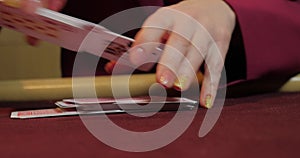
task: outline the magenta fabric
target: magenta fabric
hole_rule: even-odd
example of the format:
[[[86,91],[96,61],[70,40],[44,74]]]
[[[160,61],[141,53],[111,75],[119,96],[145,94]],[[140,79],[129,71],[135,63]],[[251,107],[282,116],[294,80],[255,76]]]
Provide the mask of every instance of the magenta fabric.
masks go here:
[[[85,127],[78,116],[37,119],[19,120],[10,119],[9,116],[11,111],[19,109],[30,109],[46,107],[54,107],[53,101],[33,102],[5,102],[0,103],[0,158],[25,158],[36,157],[51,158],[55,157],[74,158],[99,157],[112,158],[112,157],[133,158],[151,158],[156,157],[161,158],[180,158],[184,157],[191,158],[231,158],[236,157],[241,158],[261,158],[272,157],[270,158],[296,157],[300,156],[299,148],[300,144],[300,108],[299,104],[300,100],[300,93],[271,93],[269,94],[259,95],[248,97],[227,99],[224,108],[218,121],[210,133],[203,138],[197,136],[200,125],[206,112],[206,109],[199,109],[193,122],[186,132],[174,142],[163,148],[154,151],[143,153],[134,153],[117,150],[106,145],[95,138]],[[110,115],[110,118],[120,126],[131,130],[142,131],[153,130],[168,122],[174,114],[174,112],[162,112],[152,117],[146,118],[137,118],[124,114]]]
[[[285,77],[293,75],[300,72],[300,49],[299,45],[300,41],[300,1],[294,0],[226,0],[236,12],[237,18],[241,28],[245,48],[247,65],[247,80],[255,79],[267,76],[276,76]]]
[[[163,0],[150,0],[152,1],[146,0],[138,0],[138,1],[141,5],[142,6],[163,6],[164,4]]]

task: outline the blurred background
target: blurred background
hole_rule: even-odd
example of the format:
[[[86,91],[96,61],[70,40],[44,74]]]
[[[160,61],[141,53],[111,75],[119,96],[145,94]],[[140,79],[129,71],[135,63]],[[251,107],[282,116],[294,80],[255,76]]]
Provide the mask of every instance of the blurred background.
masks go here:
[[[60,56],[60,49],[56,46],[46,42],[40,42],[38,46],[36,47],[31,46],[26,43],[24,35],[20,33],[10,30],[3,28],[0,34],[0,80],[30,79],[45,78],[54,78],[61,77]]]

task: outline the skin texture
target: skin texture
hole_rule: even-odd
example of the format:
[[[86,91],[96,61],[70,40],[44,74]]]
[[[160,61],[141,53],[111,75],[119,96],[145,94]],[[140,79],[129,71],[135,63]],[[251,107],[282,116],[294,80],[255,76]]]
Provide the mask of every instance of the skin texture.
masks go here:
[[[143,44],[151,42],[157,43],[162,41],[166,41],[166,46],[157,67],[156,76],[158,82],[169,88],[174,88],[178,90],[185,90],[190,86],[193,79],[191,77],[205,61],[204,80],[202,84],[200,100],[200,104],[205,107],[210,108],[214,100],[219,82],[222,69],[223,69],[224,61],[229,45],[232,33],[235,26],[235,14],[227,4],[221,0],[186,0],[174,5],[166,7],[160,9],[147,19],[142,28],[135,38],[134,49],[131,50],[131,58],[133,63],[138,64],[144,60],[138,56],[142,53],[151,53],[153,48]]]
[[[45,7],[49,9],[57,11],[61,10],[64,6],[66,4],[67,0],[22,0],[21,3],[21,9],[22,9],[26,12],[32,14],[34,14],[35,10],[39,7]],[[39,41],[37,38],[29,36],[25,36],[25,38],[28,44],[34,46],[38,45]]]
[[[140,55],[143,53],[151,53],[154,48],[151,44],[164,43],[165,45],[163,53],[158,63],[156,74],[157,82],[168,88],[174,88],[180,91],[188,89],[194,79],[193,76],[198,71],[200,66],[205,63],[204,70],[204,79],[202,85],[200,99],[200,104],[205,107],[210,108],[214,100],[217,90],[226,55],[229,45],[232,33],[235,26],[235,14],[227,4],[222,0],[186,0],[174,5],[161,8],[158,10],[146,20],[142,28],[135,37],[135,41],[133,47],[130,51],[130,58],[133,63],[139,65],[145,61],[145,55]],[[65,5],[66,0],[43,0],[39,2],[32,0],[26,0],[23,7],[25,11],[30,12],[40,5],[58,11]],[[113,61],[106,65],[105,70],[108,72],[112,72],[115,62]],[[31,37],[27,37],[28,44],[37,45],[37,39]]]

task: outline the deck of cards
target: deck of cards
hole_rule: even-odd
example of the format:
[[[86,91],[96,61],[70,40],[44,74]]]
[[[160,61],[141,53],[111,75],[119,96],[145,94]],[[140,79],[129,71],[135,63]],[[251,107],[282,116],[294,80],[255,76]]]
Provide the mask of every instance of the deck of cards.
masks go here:
[[[69,99],[65,99],[61,101],[56,101],[57,108],[47,109],[42,109],[22,111],[16,111],[11,113],[11,118],[18,119],[38,118],[47,117],[53,117],[64,116],[79,115],[106,114],[119,113],[134,112],[138,113],[145,112],[151,112],[155,111],[159,108],[159,111],[167,111],[188,110],[192,110],[197,109],[198,103],[197,101],[186,98],[174,97],[161,97],[157,96],[153,97],[147,97],[121,98],[116,99],[112,98],[97,98]],[[147,106],[147,108],[143,108],[143,106]],[[158,108],[157,106],[162,106]]]
[[[38,8],[35,13],[35,15],[30,15],[18,8],[6,4],[2,1],[0,1],[0,26],[20,32],[37,38],[57,45],[73,51],[90,53],[107,59],[117,61],[121,64],[126,66],[135,67],[129,60],[128,50],[130,49],[131,45],[134,40],[130,38],[117,34],[107,29],[102,26],[57,12],[44,8]],[[150,52],[147,58],[150,62],[138,67],[139,70],[146,71],[150,70],[155,64],[153,61],[157,61],[162,53],[161,49],[157,47],[152,54]]]

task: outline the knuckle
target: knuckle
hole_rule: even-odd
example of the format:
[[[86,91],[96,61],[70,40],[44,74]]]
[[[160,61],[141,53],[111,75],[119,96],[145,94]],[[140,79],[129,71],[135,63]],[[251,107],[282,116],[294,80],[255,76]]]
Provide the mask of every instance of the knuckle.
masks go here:
[[[172,17],[169,13],[168,9],[167,9],[164,7],[162,7],[157,10],[147,18],[143,25],[143,27],[153,27],[158,28],[156,27],[166,26],[161,24],[163,24],[167,22],[167,20],[163,18],[160,17],[167,17],[172,18]]]
[[[177,35],[178,36],[174,36],[174,40],[173,38],[171,46],[172,44],[174,47],[178,47],[185,48],[189,47],[190,43],[189,41],[182,37]]]

